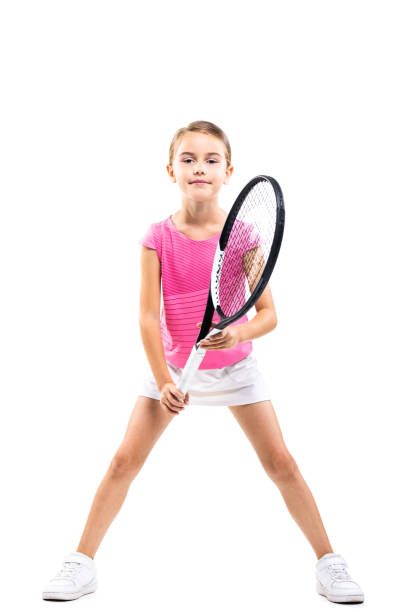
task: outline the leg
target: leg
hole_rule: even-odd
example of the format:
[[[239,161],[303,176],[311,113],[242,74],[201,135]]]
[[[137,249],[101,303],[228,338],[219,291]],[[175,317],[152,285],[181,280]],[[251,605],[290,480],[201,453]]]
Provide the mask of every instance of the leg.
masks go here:
[[[109,526],[121,508],[131,483],[143,465],[152,448],[166,427],[174,417],[176,413],[171,413],[161,408],[160,401],[143,396],[139,396],[132,412],[123,440],[115,454],[103,479],[95,495],[82,536],[76,552],[81,552],[93,558]]]
[[[279,488],[289,512],[301,529],[313,548],[318,559],[325,554],[333,551],[323,524],[316,504],[311,492],[302,476],[294,459],[286,447],[274,409],[270,400],[237,406],[229,406],[229,408],[252,444],[266,472]]]

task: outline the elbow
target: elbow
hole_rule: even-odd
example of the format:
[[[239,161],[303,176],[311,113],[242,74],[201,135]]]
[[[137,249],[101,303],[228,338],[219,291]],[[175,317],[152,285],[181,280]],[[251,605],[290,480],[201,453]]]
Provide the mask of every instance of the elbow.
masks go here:
[[[150,325],[152,322],[156,324],[160,324],[160,316],[154,313],[144,313],[139,315],[139,328],[141,329],[147,325]]]
[[[272,313],[272,318],[271,327],[270,331],[272,331],[277,327],[278,319],[277,321],[277,316],[275,312]]]

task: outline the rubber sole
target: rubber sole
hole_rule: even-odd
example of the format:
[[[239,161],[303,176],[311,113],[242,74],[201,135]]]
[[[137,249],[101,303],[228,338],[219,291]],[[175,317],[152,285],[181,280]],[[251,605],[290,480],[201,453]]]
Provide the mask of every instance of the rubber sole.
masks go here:
[[[330,595],[318,582],[316,586],[317,588],[317,592],[321,595],[325,597],[330,601],[336,603],[359,602],[364,602],[364,595],[361,593],[350,593],[343,595]]]
[[[96,591],[97,587],[97,582],[93,581],[78,591],[72,592],[50,592],[44,591],[42,594],[42,598],[46,600],[61,600],[65,601],[72,600],[76,599],[84,595],[92,593]]]

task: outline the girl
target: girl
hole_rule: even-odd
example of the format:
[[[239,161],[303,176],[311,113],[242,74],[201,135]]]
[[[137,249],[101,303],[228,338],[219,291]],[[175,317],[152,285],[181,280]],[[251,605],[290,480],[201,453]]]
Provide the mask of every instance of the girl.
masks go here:
[[[96,590],[97,584],[94,556],[108,528],[122,506],[130,485],[140,470],[154,445],[169,423],[189,405],[227,405],[252,444],[265,471],[281,492],[289,511],[311,545],[317,557],[315,570],[317,592],[335,602],[364,601],[364,596],[361,589],[348,573],[345,558],[333,552],[314,499],[292,455],[286,447],[267,387],[252,353],[252,341],[276,328],[277,318],[269,284],[255,305],[257,313],[249,322],[246,315],[206,341],[200,343],[208,349],[185,395],[176,386],[197,335],[198,317],[204,313],[214,255],[227,213],[218,204],[218,194],[223,184],[228,184],[233,171],[230,144],[224,132],[211,122],[196,121],[176,132],[171,143],[167,171],[172,182],[177,183],[181,191],[181,208],[161,222],[152,223],[139,242],[142,246],[141,263],[140,330],[151,373],[144,380],[124,436],[97,491],[77,550],[65,556],[60,572],[45,586],[43,599],[74,599]],[[160,314],[161,284],[163,296],[163,309]],[[220,320],[215,312],[213,324]],[[182,255],[182,266],[177,265]]]

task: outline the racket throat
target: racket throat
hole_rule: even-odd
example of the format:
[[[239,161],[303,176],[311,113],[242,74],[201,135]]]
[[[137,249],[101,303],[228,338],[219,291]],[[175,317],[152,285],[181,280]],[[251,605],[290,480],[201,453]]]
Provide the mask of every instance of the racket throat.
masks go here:
[[[214,308],[217,312],[221,310],[221,306],[219,298],[219,291],[222,266],[224,258],[225,252],[220,249],[219,242],[216,251],[213,262],[213,267],[211,277],[211,294]]]

